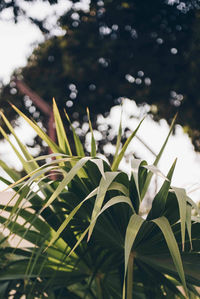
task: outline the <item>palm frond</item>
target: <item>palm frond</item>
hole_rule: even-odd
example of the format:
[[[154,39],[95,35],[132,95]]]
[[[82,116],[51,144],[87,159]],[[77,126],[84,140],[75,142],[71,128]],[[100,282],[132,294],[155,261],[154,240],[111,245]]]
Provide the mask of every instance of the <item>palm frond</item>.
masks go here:
[[[0,295],[9,297],[11,289],[16,291],[16,298],[27,294],[33,298],[45,296],[52,298],[113,298],[138,298],[147,299],[150,293],[151,298],[163,298],[182,299],[191,296],[198,298],[195,286],[200,286],[199,268],[200,252],[199,217],[193,218],[192,209],[198,210],[196,205],[183,189],[172,187],[171,182],[176,160],[171,167],[167,175],[163,174],[157,166],[174,126],[174,118],[168,135],[153,165],[148,165],[146,161],[132,158],[132,171],[130,177],[118,169],[128,146],[140,127],[142,121],[120,149],[122,130],[121,121],[119,129],[115,154],[112,166],[100,158],[96,157],[96,144],[89,114],[87,110],[91,137],[91,156],[85,156],[83,146],[73,127],[67,114],[65,115],[71,127],[77,156],[73,156],[59,111],[54,100],[53,109],[58,141],[58,145],[37,125],[15,107],[15,111],[26,120],[51,149],[53,154],[34,158],[30,155],[26,146],[21,143],[4,114],[2,116],[8,128],[15,138],[22,151],[22,155],[10,141],[8,135],[1,129],[2,133],[9,143],[22,163],[27,175],[22,178],[1,160],[0,165],[8,174],[14,182],[1,178],[15,192],[14,197],[18,196],[17,200],[6,205],[0,204],[1,211],[0,220],[1,225],[20,238],[20,245],[22,240],[28,240],[33,246],[22,248],[1,245],[0,250],[5,259],[5,265],[0,270]],[[164,180],[163,185],[153,199],[151,209],[146,217],[140,216],[140,208],[144,197],[147,192],[153,174],[161,176]],[[51,171],[55,171],[58,175],[54,181],[51,177]],[[38,163],[48,158],[55,158],[45,162],[39,168]],[[184,294],[179,291],[178,286],[184,288]]]

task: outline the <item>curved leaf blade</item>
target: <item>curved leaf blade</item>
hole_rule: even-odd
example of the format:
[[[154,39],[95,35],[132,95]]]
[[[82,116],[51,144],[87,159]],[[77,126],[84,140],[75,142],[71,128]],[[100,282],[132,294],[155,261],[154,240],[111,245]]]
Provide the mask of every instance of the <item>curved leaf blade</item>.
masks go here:
[[[179,275],[181,281],[185,291],[187,295],[188,293],[185,278],[181,257],[177,243],[174,235],[170,225],[166,217],[162,216],[162,217],[152,220],[160,229],[162,232],[165,239],[170,252],[172,258],[176,269]]]
[[[179,207],[180,219],[181,225],[181,229],[182,245],[182,249],[184,252],[185,235],[186,216],[187,206],[187,195],[185,189],[182,188],[172,187],[172,189],[175,193],[178,203]]]
[[[171,134],[174,127],[177,115],[178,114],[176,114],[172,121],[169,132],[162,146],[160,151],[157,156],[153,164],[155,166],[157,166],[159,161],[160,161],[160,159],[165,148],[169,138]],[[145,195],[151,181],[153,174],[154,173],[149,172],[149,173],[146,180],[141,196],[142,200],[143,199]]]
[[[65,131],[61,117],[55,100],[53,97],[53,111],[56,128],[56,130],[58,141],[59,146],[62,150],[66,154],[71,156],[72,154],[68,139]]]
[[[125,241],[125,247],[124,249],[125,253],[124,270],[124,274],[123,293],[123,299],[125,299],[125,282],[126,274],[128,266],[128,261],[130,256],[131,250],[137,235],[141,227],[145,220],[140,216],[136,214],[133,214],[130,219],[126,230]]]
[[[96,217],[100,211],[103,204],[104,198],[108,189],[110,185],[114,180],[119,173],[120,172],[105,172],[105,178],[102,177],[101,181],[100,182],[97,196],[95,202],[91,218],[91,223],[88,235],[88,241],[90,238],[95,225],[95,220],[93,223],[93,221]]]
[[[52,140],[51,139],[36,123],[30,120],[30,118],[29,118],[16,107],[17,106],[12,105],[13,109],[30,124],[30,125],[36,132],[40,138],[46,142],[53,152],[57,153],[62,152],[61,148]]]

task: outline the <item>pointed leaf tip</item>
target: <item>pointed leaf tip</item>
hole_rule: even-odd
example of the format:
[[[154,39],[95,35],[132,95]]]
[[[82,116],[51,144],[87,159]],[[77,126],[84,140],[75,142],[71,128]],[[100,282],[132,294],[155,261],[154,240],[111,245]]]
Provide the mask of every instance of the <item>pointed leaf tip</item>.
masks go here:
[[[145,116],[139,123],[139,125],[137,127],[127,139],[124,144],[120,152],[116,157],[112,164],[112,170],[115,171],[117,170],[119,165],[121,161],[124,156],[126,150],[128,146],[132,140],[133,138],[136,134],[140,126],[144,120]]]
[[[70,119],[66,111],[66,109],[64,109],[64,112],[67,119],[69,123],[71,123]]]

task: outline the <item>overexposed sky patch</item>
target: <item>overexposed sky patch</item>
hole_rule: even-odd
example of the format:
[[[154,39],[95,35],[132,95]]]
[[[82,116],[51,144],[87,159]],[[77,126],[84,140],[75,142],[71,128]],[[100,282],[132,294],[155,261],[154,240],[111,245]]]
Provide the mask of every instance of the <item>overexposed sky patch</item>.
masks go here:
[[[16,25],[12,20],[13,16],[12,9],[8,8],[3,11],[0,16],[0,80],[3,80],[3,82],[9,82],[10,76],[15,68],[21,67],[26,65],[27,58],[31,53],[35,45],[45,40],[43,36],[39,29],[34,24],[29,21],[24,19],[23,17],[19,18],[19,21]],[[32,3],[25,1],[21,0],[19,2],[22,9],[26,12],[29,17],[36,18],[41,21],[45,19],[45,24],[50,31],[52,35],[61,35],[64,33],[58,25],[57,22],[58,18],[65,12],[67,12],[71,7],[73,3],[68,0],[59,0],[57,4],[51,5],[47,2],[43,2],[39,0]],[[78,9],[83,9],[87,10],[89,6],[90,0],[83,0],[73,5]]]
[[[15,68],[25,66],[28,57],[31,53],[34,48],[30,46],[34,41],[41,42],[43,39],[42,35],[37,27],[32,25],[27,21],[23,21],[17,24],[11,22],[5,21],[0,21],[0,79],[4,81],[4,82],[8,82],[11,74]]]

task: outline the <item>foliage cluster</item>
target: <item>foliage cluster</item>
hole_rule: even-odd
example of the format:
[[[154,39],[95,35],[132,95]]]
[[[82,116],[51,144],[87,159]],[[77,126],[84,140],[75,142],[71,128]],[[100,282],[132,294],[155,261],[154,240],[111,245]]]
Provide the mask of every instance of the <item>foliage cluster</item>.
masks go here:
[[[2,134],[8,141],[23,165],[26,175],[22,178],[2,161],[0,163],[12,180],[7,180],[1,176],[1,180],[16,192],[9,204],[0,206],[1,210],[8,213],[8,218],[1,212],[0,223],[12,233],[33,244],[24,248],[17,247],[13,248],[1,240],[0,252],[5,261],[0,270],[0,298],[8,298],[12,290],[14,298],[20,298],[25,294],[27,298],[68,298],[72,299],[85,298],[111,299],[118,298],[158,298],[199,298],[195,286],[200,286],[200,275],[199,271],[200,261],[200,244],[198,207],[186,193],[184,189],[173,187],[171,181],[176,162],[174,162],[166,176],[159,171],[157,166],[174,125],[173,120],[170,131],[153,165],[148,165],[146,161],[133,158],[131,162],[131,175],[117,170],[126,149],[140,127],[142,121],[125,143],[121,146],[121,125],[119,131],[114,159],[111,165],[96,154],[96,147],[89,115],[88,116],[91,133],[91,151],[90,156],[85,156],[83,148],[79,138],[71,125],[76,150],[73,154],[55,101],[53,107],[58,140],[58,144],[52,141],[44,131],[14,106],[14,110],[28,122],[48,145],[53,153],[47,156],[41,156],[34,159],[16,135],[5,115],[1,111],[1,116],[5,124],[17,142],[21,152],[10,141],[4,130],[0,128]],[[140,214],[141,206],[154,173],[163,177],[163,183],[160,189],[153,199],[151,208],[145,219]],[[47,160],[40,167],[37,162]],[[196,211],[197,216],[192,216],[192,210]],[[183,286],[184,294],[180,291],[179,286]],[[17,201],[12,202],[18,194]],[[23,223],[17,220],[23,219]]]

